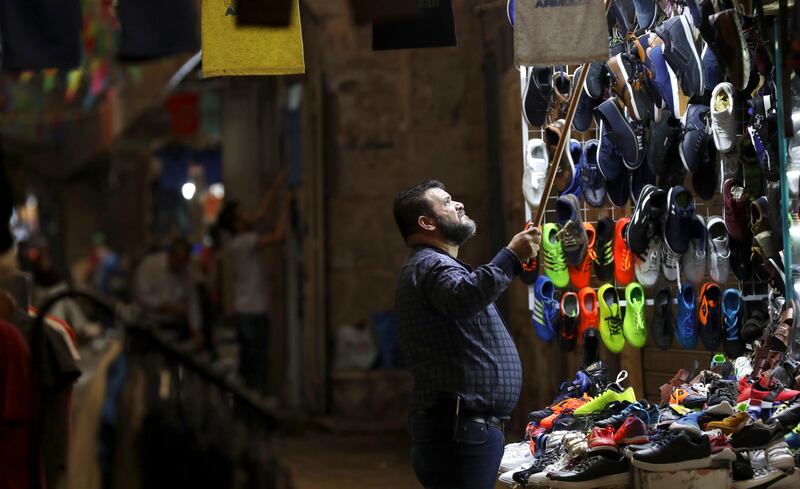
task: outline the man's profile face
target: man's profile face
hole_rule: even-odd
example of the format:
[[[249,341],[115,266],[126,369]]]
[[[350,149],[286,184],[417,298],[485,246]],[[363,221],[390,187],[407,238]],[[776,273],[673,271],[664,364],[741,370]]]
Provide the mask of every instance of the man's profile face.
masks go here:
[[[474,235],[476,231],[476,225],[474,221],[468,217],[465,211],[464,205],[460,202],[453,200],[449,193],[439,188],[432,188],[426,192],[426,196],[430,201],[432,205],[433,217],[435,220],[437,228],[446,241],[457,246],[461,245],[468,239]]]

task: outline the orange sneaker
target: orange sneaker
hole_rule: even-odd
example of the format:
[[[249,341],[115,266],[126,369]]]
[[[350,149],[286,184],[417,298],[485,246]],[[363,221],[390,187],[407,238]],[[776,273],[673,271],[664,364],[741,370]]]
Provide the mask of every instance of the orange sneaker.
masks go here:
[[[587,237],[587,252],[583,262],[579,266],[568,265],[571,284],[577,289],[581,289],[588,286],[590,281],[592,267],[593,263],[597,256],[595,248],[596,234],[593,224],[584,221],[584,226]]]
[[[540,421],[540,426],[548,430],[552,428],[555,421],[561,414],[567,411],[573,411],[588,402],[591,398],[584,394],[582,398],[569,398],[559,402],[552,406],[553,413]]]
[[[618,286],[623,286],[628,284],[634,279],[634,264],[633,255],[624,238],[626,227],[631,220],[628,218],[622,218],[616,221],[614,239],[614,275]]]
[[[582,345],[585,331],[591,328],[597,329],[599,324],[599,312],[597,295],[595,289],[588,287],[583,287],[578,294],[578,299],[580,311],[578,334],[578,343]]]

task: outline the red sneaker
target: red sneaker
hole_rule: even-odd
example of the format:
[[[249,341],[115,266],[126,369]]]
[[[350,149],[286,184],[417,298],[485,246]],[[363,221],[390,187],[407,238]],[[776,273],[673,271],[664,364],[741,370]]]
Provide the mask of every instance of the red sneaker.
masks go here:
[[[584,226],[587,237],[587,252],[583,262],[579,266],[568,265],[571,284],[577,289],[581,289],[588,286],[590,282],[592,266],[597,256],[595,248],[596,234],[593,224],[584,221]]]
[[[631,220],[628,218],[621,218],[615,223],[614,246],[614,276],[618,286],[623,286],[628,284],[634,279],[634,264],[633,255],[624,238],[626,227]]]
[[[727,438],[724,434],[719,434],[709,437],[711,449],[711,456],[713,461],[728,461],[732,462],[736,460],[736,456],[734,451]]]
[[[773,402],[784,402],[793,400],[800,395],[800,391],[785,388],[784,386],[774,379],[761,375],[758,381],[751,385],[750,400],[750,405],[756,406],[760,405],[764,408],[770,408]]]
[[[588,442],[589,452],[593,453],[598,452],[609,452],[618,453],[619,449],[615,439],[615,431],[613,426],[609,425],[604,428],[594,427],[591,432],[588,438]]]
[[[595,289],[588,287],[583,287],[578,293],[578,298],[580,310],[580,314],[578,334],[578,343],[582,345],[585,331],[591,328],[598,328],[599,320],[599,312],[597,295]]]
[[[621,427],[617,431],[614,438],[617,445],[628,445],[643,444],[649,442],[648,432],[645,424],[643,420],[636,416],[630,416],[625,421]]]

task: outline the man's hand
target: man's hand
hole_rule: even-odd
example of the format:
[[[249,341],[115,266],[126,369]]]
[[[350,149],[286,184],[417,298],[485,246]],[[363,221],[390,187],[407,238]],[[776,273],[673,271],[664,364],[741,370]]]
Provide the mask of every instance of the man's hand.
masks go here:
[[[541,239],[541,230],[538,228],[532,228],[523,231],[514,236],[507,247],[510,250],[523,262],[537,255],[539,250]]]

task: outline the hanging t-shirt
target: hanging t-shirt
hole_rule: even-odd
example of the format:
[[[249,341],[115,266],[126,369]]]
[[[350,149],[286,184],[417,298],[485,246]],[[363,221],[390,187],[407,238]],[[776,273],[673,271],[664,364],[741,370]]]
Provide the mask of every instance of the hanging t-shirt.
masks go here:
[[[117,11],[120,27],[118,57],[123,60],[139,61],[156,59],[184,52],[195,52],[200,48],[197,29],[197,18],[193,0],[118,0]]]
[[[257,234],[253,232],[244,232],[233,237],[229,244],[229,251],[234,283],[234,309],[236,313],[245,314],[266,314],[268,309],[268,285],[264,265],[264,260],[258,243],[259,239]]]
[[[238,27],[236,20],[236,10],[233,3],[219,0],[203,0],[201,29],[202,39],[202,71],[204,77],[240,75],[271,75],[300,74],[305,72],[299,5],[298,0],[293,0],[291,20],[288,27]]]
[[[82,17],[80,0],[0,0],[0,41],[2,45],[2,71],[12,71],[35,70],[50,68],[69,69],[76,68],[81,63],[81,35]]]
[[[27,343],[21,332],[14,326],[0,319],[0,462],[0,487],[7,489],[28,489],[29,474],[30,432],[30,425],[32,414],[32,400],[31,353]]]

